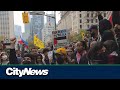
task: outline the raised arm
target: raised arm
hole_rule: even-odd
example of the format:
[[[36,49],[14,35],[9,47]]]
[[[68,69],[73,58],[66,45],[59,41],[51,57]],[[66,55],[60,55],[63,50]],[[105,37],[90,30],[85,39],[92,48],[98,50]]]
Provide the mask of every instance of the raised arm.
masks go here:
[[[9,58],[9,64],[18,64],[18,61],[16,56],[15,47],[16,38],[12,38],[11,41],[10,53]]]

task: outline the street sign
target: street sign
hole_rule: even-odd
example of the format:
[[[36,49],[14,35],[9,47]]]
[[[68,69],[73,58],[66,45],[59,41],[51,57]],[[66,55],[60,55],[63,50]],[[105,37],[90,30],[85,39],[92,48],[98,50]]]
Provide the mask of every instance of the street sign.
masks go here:
[[[33,11],[28,13],[30,13],[30,15],[45,15],[45,12],[43,11]]]
[[[53,39],[54,41],[54,45],[57,47],[65,47],[63,46],[67,45],[68,41],[67,36],[68,34],[66,29],[62,30],[52,31]]]

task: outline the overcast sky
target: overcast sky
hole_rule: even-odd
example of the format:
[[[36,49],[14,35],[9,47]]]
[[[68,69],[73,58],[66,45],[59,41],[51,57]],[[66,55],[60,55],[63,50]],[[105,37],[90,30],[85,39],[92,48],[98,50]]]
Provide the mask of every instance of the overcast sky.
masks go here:
[[[14,24],[16,25],[20,25],[22,28],[22,33],[24,30],[24,25],[22,19],[22,12],[24,11],[14,11]],[[60,12],[58,11],[56,11],[56,22],[57,24],[60,19]],[[52,11],[45,11],[45,13],[52,14],[54,12]]]

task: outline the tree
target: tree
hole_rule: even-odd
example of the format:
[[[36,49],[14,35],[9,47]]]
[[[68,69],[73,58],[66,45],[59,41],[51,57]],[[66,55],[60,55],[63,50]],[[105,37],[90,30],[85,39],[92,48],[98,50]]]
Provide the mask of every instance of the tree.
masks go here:
[[[68,38],[69,42],[77,42],[79,37],[80,36],[76,33],[73,33],[69,35]]]
[[[84,40],[85,35],[86,37],[87,31],[85,30],[80,30],[80,32],[78,33],[73,33],[68,36],[69,43],[70,42],[75,42]],[[83,36],[83,34],[84,34],[84,35]]]
[[[87,31],[82,29],[82,31],[81,29],[79,35],[80,33],[80,39],[83,40],[84,40],[85,37],[87,33]]]

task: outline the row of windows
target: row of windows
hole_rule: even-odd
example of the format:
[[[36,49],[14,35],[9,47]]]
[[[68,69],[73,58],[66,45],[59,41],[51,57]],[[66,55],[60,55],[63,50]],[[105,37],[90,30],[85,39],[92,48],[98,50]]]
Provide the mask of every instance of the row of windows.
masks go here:
[[[94,14],[92,13],[91,12],[91,16],[90,15],[90,13],[87,13],[87,17],[92,17],[93,17]],[[105,14],[104,12],[103,17],[106,17],[106,13]],[[95,15],[95,16],[96,16],[97,15]]]
[[[8,11],[0,11],[0,15],[8,15]]]
[[[1,32],[1,34],[9,34],[9,32]]]
[[[7,18],[8,20],[9,16],[6,14],[0,14],[0,18]]]
[[[3,15],[1,16],[0,14],[0,19],[7,19],[8,21],[9,17],[7,15]]]
[[[90,15],[91,14],[87,13],[87,17],[90,17]],[[82,14],[79,14],[80,19],[82,16]],[[103,16],[106,17],[106,13],[105,12]],[[92,12],[91,17],[95,17],[92,15],[94,15]],[[96,16],[96,15],[95,14],[95,16]]]
[[[93,19],[89,20],[90,19],[87,19],[87,23],[89,23],[91,21],[92,24],[94,21]],[[96,19],[95,22],[96,24],[98,21],[98,19]],[[82,23],[82,19],[80,19],[80,23]]]
[[[9,30],[9,27],[5,26],[6,27],[1,26],[0,29],[3,30]]]
[[[82,29],[82,25],[80,25],[80,29]],[[91,27],[89,26],[91,25],[87,25],[87,28]]]
[[[10,36],[5,34],[0,34],[0,36],[4,36],[4,38],[8,38]]]
[[[89,20],[90,19],[87,19],[87,23],[89,23],[91,21],[92,24],[94,21],[93,19]],[[98,19],[95,19],[95,23],[99,22],[98,21]]]
[[[2,26],[6,27],[10,24],[5,22],[4,22],[0,22],[0,26]]]

